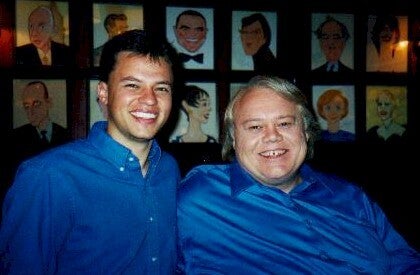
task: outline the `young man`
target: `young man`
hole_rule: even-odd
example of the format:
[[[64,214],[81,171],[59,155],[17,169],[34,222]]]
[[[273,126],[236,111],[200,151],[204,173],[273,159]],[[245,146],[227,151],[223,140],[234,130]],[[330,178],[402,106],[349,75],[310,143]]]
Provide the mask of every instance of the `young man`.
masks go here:
[[[167,43],[139,30],[132,30],[115,37],[106,43],[102,55],[97,93],[102,104],[107,107],[108,121],[94,124],[86,140],[80,140],[49,151],[23,163],[20,167],[13,184],[5,198],[0,236],[0,274],[173,274],[176,261],[176,189],[180,176],[178,166],[174,158],[161,150],[154,137],[167,121],[172,105],[176,51]]]
[[[371,201],[359,187],[339,178],[315,171],[303,161],[312,156],[314,141],[320,130],[306,102],[305,97],[296,86],[282,79],[258,76],[250,80],[247,86],[239,90],[226,109],[224,124],[226,134],[222,154],[227,159],[234,158],[230,164],[200,166],[192,170],[183,181],[179,192],[178,217],[180,257],[179,270],[188,274],[381,274],[417,274],[420,269],[420,256],[394,229],[378,205]]]
[[[49,7],[43,6],[39,6],[32,11],[28,19],[28,29],[30,41],[31,43],[16,47],[16,65],[37,66],[69,66],[74,64],[71,52],[70,47],[64,44],[53,41],[52,38],[54,34],[54,21],[53,14]]]

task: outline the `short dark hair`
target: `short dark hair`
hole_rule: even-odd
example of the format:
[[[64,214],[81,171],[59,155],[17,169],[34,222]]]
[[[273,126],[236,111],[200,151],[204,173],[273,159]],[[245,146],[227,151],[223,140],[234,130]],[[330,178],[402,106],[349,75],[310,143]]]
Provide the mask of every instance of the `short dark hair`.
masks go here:
[[[350,35],[347,26],[343,23],[339,21],[333,17],[329,15],[327,15],[325,21],[322,22],[319,26],[314,32],[318,39],[321,39],[323,34],[322,30],[325,25],[326,24],[332,22],[336,23],[339,27],[341,31],[342,38],[346,41],[350,38]]]
[[[108,33],[108,27],[116,25],[115,24],[115,22],[116,20],[127,21],[128,19],[126,15],[122,13],[120,14],[112,13],[107,15],[104,21],[104,26]]]
[[[113,70],[119,53],[126,51],[141,55],[148,56],[153,60],[157,60],[162,59],[169,63],[174,70],[174,66],[178,66],[178,56],[175,49],[164,39],[160,37],[139,29],[133,29],[118,35],[107,41],[104,45],[103,51],[101,55],[99,71],[99,80],[102,81],[107,82],[110,74]]]
[[[47,99],[49,98],[49,94],[48,89],[46,85],[43,81],[37,80],[36,81],[32,81],[26,84],[26,87],[33,86],[31,85],[36,85],[38,84],[42,86],[44,90],[44,98]]]
[[[204,16],[200,12],[193,10],[186,10],[182,12],[177,16],[176,21],[175,27],[177,27],[181,16],[187,15],[192,16],[197,16],[203,19],[206,26],[206,20]]]
[[[241,23],[242,24],[241,28],[250,25],[255,22],[260,22],[262,27],[264,37],[266,38],[266,44],[270,44],[271,42],[271,30],[268,22],[264,15],[261,13],[254,13],[250,15],[242,18]]]

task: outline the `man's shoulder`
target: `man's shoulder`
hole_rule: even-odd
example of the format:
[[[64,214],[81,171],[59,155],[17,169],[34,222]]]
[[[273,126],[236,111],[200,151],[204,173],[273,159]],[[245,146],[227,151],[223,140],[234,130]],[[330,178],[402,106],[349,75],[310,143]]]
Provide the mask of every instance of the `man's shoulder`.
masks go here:
[[[31,132],[35,132],[36,130],[36,128],[29,123],[22,125],[15,128],[11,131],[11,134],[15,136],[17,136]]]
[[[51,46],[52,48],[61,49],[70,49],[70,47],[68,45],[61,43],[53,41],[51,41]]]
[[[349,72],[354,70],[353,69],[349,67],[340,61],[338,62],[339,66],[339,71]]]
[[[227,164],[204,164],[193,167],[190,171],[189,171],[183,180],[184,181],[188,181],[197,179],[200,181],[205,178],[213,178],[214,175],[222,175],[229,176],[229,165]]]
[[[28,51],[36,50],[36,48],[32,43],[28,43],[28,44],[21,45],[16,47],[15,49],[17,53],[21,52]]]
[[[327,62],[321,65],[322,66],[317,67],[311,71],[318,72],[325,72],[327,67]]]

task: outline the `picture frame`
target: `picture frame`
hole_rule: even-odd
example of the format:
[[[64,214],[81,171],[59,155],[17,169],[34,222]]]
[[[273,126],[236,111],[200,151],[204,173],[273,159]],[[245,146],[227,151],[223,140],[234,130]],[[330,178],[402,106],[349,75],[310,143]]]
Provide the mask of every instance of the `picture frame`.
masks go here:
[[[341,142],[354,142],[356,139],[356,129],[355,90],[354,85],[312,85],[312,105],[315,111],[316,116],[321,128],[321,139],[325,142],[330,142],[334,143]],[[337,122],[337,118],[340,114],[341,118]]]
[[[202,132],[206,135],[213,137],[215,141],[219,142],[219,125],[218,106],[217,102],[219,102],[217,93],[216,88],[216,83],[212,82],[187,82],[184,86],[191,86],[193,85],[202,89],[208,93],[209,97],[208,106],[210,109],[208,110],[201,105],[197,105],[194,109],[196,109],[195,114],[198,118],[201,128]],[[204,141],[185,142],[181,139],[185,133],[187,133],[190,122],[186,115],[186,111],[179,109],[179,115],[178,120],[174,129],[169,138],[169,143],[208,143],[210,140]],[[198,101],[193,99],[190,95],[190,99],[184,98],[184,100]],[[183,90],[184,96],[188,94]],[[188,105],[192,106],[191,104]]]
[[[393,85],[366,85],[366,138],[369,142],[376,143],[405,143],[408,131],[407,130],[408,117],[407,86]]]
[[[25,86],[29,83],[33,81],[42,81],[46,86],[48,90],[49,97],[52,101],[52,106],[49,111],[50,117],[52,121],[66,128],[68,127],[67,89],[66,80],[64,79],[41,79],[13,79],[13,129],[23,125],[29,123],[22,105],[21,98],[21,94]]]
[[[366,56],[366,72],[373,72],[407,73],[408,68],[408,16],[396,16],[392,14],[384,14],[378,15],[370,14],[367,19]],[[381,34],[384,30],[386,34]],[[399,33],[399,36],[395,33]]]
[[[74,60],[69,55],[73,53],[70,48],[69,5],[67,1],[45,1],[21,0],[16,2],[16,33],[15,56],[15,61],[16,65],[33,66],[47,65],[48,66],[67,66],[73,64]],[[44,50],[41,41],[48,38],[47,37],[51,38],[52,43],[51,48],[47,51]],[[33,32],[37,36],[31,41],[30,35],[30,28],[33,28]],[[48,19],[51,17],[52,27],[49,26]]]
[[[166,35],[167,39],[174,47],[181,56],[181,60],[183,60],[184,68],[186,69],[209,70],[214,70],[214,54],[214,8],[189,7],[169,6],[166,9]],[[184,25],[177,28],[177,20],[181,19],[181,15],[184,21]],[[199,42],[186,42],[184,37],[187,37],[190,36]],[[202,55],[202,60],[194,58]],[[206,30],[201,30],[204,24],[206,26]],[[199,18],[205,18],[204,22]],[[182,58],[185,53],[186,59]],[[202,42],[201,46],[198,45]]]
[[[312,31],[311,38],[311,70],[314,71],[327,72],[328,59],[335,59],[337,55],[339,55],[337,72],[354,71],[354,14],[338,13],[312,13],[311,16]],[[322,35],[322,31],[329,33],[324,33],[326,39],[318,37],[318,30],[320,35]],[[327,56],[331,54],[331,58]],[[335,50],[331,50],[332,47]]]
[[[100,55],[103,44],[112,36],[120,32],[133,29],[144,29],[144,12],[143,5],[131,4],[121,4],[99,3],[93,3],[93,13],[92,18],[93,30],[92,63],[94,67],[99,66]],[[122,20],[123,17],[125,22],[125,26],[115,30],[115,34],[110,30],[109,35],[105,26],[108,21],[110,25],[117,24],[118,20]],[[115,28],[119,28],[118,24]]]
[[[267,51],[269,51],[273,54],[275,59],[277,59],[277,52],[278,30],[277,26],[278,16],[276,11],[261,11],[249,10],[245,11],[241,10],[233,10],[232,13],[231,46],[231,69],[239,71],[255,71],[253,58],[251,54],[255,54],[255,51],[261,49],[261,46],[252,46],[245,52],[241,38],[241,35],[249,37],[250,40],[260,39],[261,35],[264,35],[264,29],[257,25],[253,18],[250,19],[251,24],[246,25],[253,29],[245,34],[246,33],[242,29],[242,19],[256,14],[261,14],[266,21],[271,32],[271,39]],[[258,27],[258,30],[253,30]]]

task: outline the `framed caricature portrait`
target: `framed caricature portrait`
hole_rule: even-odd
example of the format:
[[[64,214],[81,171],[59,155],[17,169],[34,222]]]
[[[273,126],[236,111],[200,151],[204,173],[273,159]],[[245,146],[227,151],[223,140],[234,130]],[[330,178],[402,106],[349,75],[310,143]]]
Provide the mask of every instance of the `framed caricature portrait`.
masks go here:
[[[351,142],[355,141],[355,102],[354,104],[355,89],[353,85],[339,85],[335,86],[329,85],[314,85],[312,89],[312,103],[322,130],[321,135],[322,140],[326,142]]]
[[[366,136],[368,140],[373,143],[398,143],[405,142],[407,137],[407,87],[403,86],[366,86]]]
[[[407,68],[408,36],[407,32],[408,26],[408,16],[396,16],[389,14],[383,15],[368,15],[368,24],[366,52],[366,72],[407,72]]]
[[[100,56],[102,52],[103,44],[111,38],[116,35],[131,29],[144,29],[144,23],[143,6],[139,5],[117,4],[112,4],[94,3],[93,8],[93,66],[99,66]]]
[[[186,69],[214,69],[214,13],[212,8],[168,7],[166,7],[166,35],[168,40],[174,47],[180,55],[182,61]]]
[[[71,51],[69,45],[69,27],[68,2],[60,1],[30,1],[22,0],[16,2],[16,40],[15,57],[17,65],[27,65],[64,66],[72,64]],[[47,41],[51,41],[51,46],[46,48]]]
[[[232,70],[253,71],[268,71],[267,67],[275,67],[277,62],[277,12],[259,11],[232,11],[232,31],[231,60]]]
[[[89,85],[89,113],[88,111],[89,117],[89,130],[95,122],[99,121],[106,120],[106,109],[103,108],[99,103],[97,99],[97,86],[99,82],[99,80],[90,80]]]
[[[311,53],[311,70],[321,72],[349,72],[354,70],[354,15],[337,13],[332,14],[320,13],[312,13],[312,20]]]
[[[186,83],[184,87],[181,110],[179,110],[179,118],[175,128],[169,139],[171,143],[219,143],[219,122],[217,104],[218,100],[215,83],[202,82],[190,83]]]
[[[51,121],[56,123],[66,128],[67,126],[67,95],[66,80],[62,79],[13,79],[13,103],[14,101],[13,110],[13,128],[16,128],[25,124],[29,123],[30,118],[25,111],[24,104],[25,98],[23,92],[27,84],[36,81],[39,86],[46,85],[49,101],[48,110]],[[38,109],[45,107],[43,99],[38,99],[30,98],[34,101],[30,107]]]

